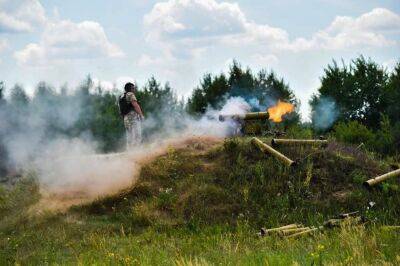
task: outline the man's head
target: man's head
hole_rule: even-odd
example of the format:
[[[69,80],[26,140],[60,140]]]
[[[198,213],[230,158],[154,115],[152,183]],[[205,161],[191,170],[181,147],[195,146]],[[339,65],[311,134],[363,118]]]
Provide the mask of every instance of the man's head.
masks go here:
[[[136,87],[133,83],[129,82],[127,83],[126,83],[124,88],[125,92],[135,92]]]

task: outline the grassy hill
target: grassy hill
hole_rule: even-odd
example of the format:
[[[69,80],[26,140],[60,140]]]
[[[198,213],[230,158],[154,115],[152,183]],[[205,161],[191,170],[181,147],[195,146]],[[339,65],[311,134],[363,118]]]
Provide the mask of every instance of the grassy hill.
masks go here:
[[[175,149],[171,147],[168,152],[142,168],[138,182],[132,187],[119,194],[100,199],[90,204],[73,207],[65,213],[42,212],[34,215],[29,209],[39,200],[38,186],[31,178],[24,179],[11,190],[0,190],[0,264],[87,264],[154,265],[175,264],[179,265],[238,264],[304,265],[317,264],[400,264],[400,231],[382,230],[381,225],[398,225],[400,216],[400,201],[399,180],[391,180],[371,190],[364,189],[362,181],[391,170],[390,165],[366,152],[334,142],[325,149],[307,148],[285,148],[280,150],[291,158],[300,160],[296,169],[288,169],[273,158],[264,155],[251,145],[249,138],[234,138],[223,141],[198,138],[187,141],[185,148]],[[260,237],[256,235],[261,227],[272,227],[293,223],[317,226],[340,213],[357,211],[368,220],[362,225],[345,224],[339,228],[327,230],[297,239],[288,239],[275,236]]]

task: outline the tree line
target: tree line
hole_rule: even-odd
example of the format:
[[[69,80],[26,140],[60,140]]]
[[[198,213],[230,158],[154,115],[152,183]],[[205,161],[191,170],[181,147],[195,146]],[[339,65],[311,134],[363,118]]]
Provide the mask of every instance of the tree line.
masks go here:
[[[326,103],[334,103],[334,113],[328,114],[334,117],[334,122],[325,127],[323,131],[332,131],[337,139],[346,142],[357,144],[363,143],[368,148],[379,152],[383,154],[399,154],[400,146],[400,62],[397,62],[392,71],[390,71],[370,59],[361,56],[351,61],[347,66],[345,63],[339,64],[335,61],[324,69],[324,73],[321,79],[321,85],[316,94],[312,96],[310,103],[312,110],[311,116],[314,129],[323,112],[320,107],[321,103],[325,110],[330,108]]]
[[[400,146],[400,62],[390,71],[371,60],[360,56],[348,64],[333,62],[325,67],[317,93],[313,95],[309,103],[312,111],[310,123],[302,123],[298,112],[300,103],[288,84],[272,71],[262,70],[256,73],[233,60],[228,73],[212,74],[205,74],[198,85],[187,100],[179,99],[169,84],[162,84],[152,77],[139,89],[136,95],[144,111],[153,122],[146,126],[144,134],[148,137],[163,130],[167,124],[178,124],[179,118],[184,115],[199,117],[211,108],[220,109],[229,97],[241,96],[249,103],[253,111],[263,111],[275,104],[279,99],[296,105],[296,111],[286,117],[285,122],[286,126],[295,125],[312,130],[315,134],[326,133],[332,134],[340,140],[352,143],[364,143],[369,148],[384,154],[398,154]],[[56,136],[75,137],[87,136],[94,139],[99,145],[99,151],[108,152],[122,149],[124,141],[124,127],[116,104],[123,88],[105,90],[100,86],[95,86],[89,75],[73,92],[66,86],[57,89],[45,82],[41,82],[36,86],[33,97],[28,97],[22,85],[17,84],[7,89],[4,82],[0,82],[0,117],[2,125],[0,129],[0,159],[3,163],[7,158],[5,143],[11,135],[21,131],[37,131],[40,124],[40,137],[37,143]],[[4,96],[5,89],[9,90],[9,98]],[[4,172],[4,164],[0,169]]]

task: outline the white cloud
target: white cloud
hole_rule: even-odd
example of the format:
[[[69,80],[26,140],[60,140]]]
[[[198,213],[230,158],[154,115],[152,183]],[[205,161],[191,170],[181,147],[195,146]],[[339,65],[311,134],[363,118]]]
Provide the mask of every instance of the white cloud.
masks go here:
[[[5,39],[0,39],[0,53],[8,47],[8,41]]]
[[[154,58],[151,56],[147,54],[142,54],[144,55],[141,55],[137,62],[138,66],[143,67],[147,67],[162,64],[163,60],[159,58]]]
[[[8,41],[5,39],[1,39],[0,37],[0,64],[2,61],[1,55],[4,50],[7,49],[8,45]]]
[[[327,32],[338,33],[343,31],[354,30],[361,31],[380,32],[384,32],[393,31],[400,32],[400,16],[397,14],[387,9],[383,8],[376,8],[371,11],[360,16],[354,19],[350,17],[346,17],[340,16],[335,18],[335,19],[329,27]]]
[[[17,60],[19,64],[44,64],[46,61],[46,57],[44,49],[39,45],[34,43],[31,43],[26,46],[23,50],[15,52],[14,55]]]
[[[272,54],[266,54],[268,55],[260,54],[255,54],[251,56],[251,58],[252,60],[259,63],[263,65],[272,65],[278,63],[279,61],[278,57]],[[228,63],[230,64],[232,61],[232,60]]]
[[[189,81],[196,76],[201,74],[202,69],[198,67],[198,61],[210,56],[210,50],[222,55],[227,48],[236,47],[240,49],[245,45],[255,42],[259,45],[277,46],[282,41],[288,42],[288,35],[284,30],[266,25],[258,25],[248,20],[237,3],[219,2],[212,0],[168,0],[170,1],[155,4],[152,10],[144,16],[145,36],[148,43],[155,48],[159,49],[159,53],[151,55],[145,54],[139,58],[138,64],[143,67],[153,66],[152,72],[156,70],[161,79],[177,81],[174,85],[178,85],[178,92],[187,91],[193,82]],[[255,54],[263,54],[264,63],[268,54],[257,50]],[[272,59],[271,54],[268,59]]]
[[[204,37],[208,38],[216,36],[239,33],[244,31],[244,25],[246,21],[245,17],[237,4],[225,3],[226,2],[218,3],[213,0],[171,0],[169,1],[155,4],[151,12],[144,17],[144,23],[150,31],[148,31],[147,36],[149,40],[172,39],[187,39],[200,38]]]
[[[99,23],[91,21],[85,21],[77,23],[67,20],[51,22],[47,23],[44,31],[41,36],[39,43],[30,43],[23,49],[14,53],[18,63],[24,65],[43,65],[47,63],[63,63],[67,61],[82,59],[92,59],[106,57],[119,57],[124,54],[119,47],[109,41],[102,27]]]
[[[4,32],[8,33],[17,32],[31,32],[37,27],[45,24],[46,20],[45,10],[44,9],[38,0],[0,0],[0,33]]]
[[[231,47],[241,47],[245,45],[258,46],[264,50],[275,51],[300,51],[317,49],[324,50],[341,50],[360,47],[378,47],[395,45],[396,41],[387,38],[386,34],[400,31],[400,16],[392,11],[382,8],[377,8],[356,18],[348,17],[336,17],[332,23],[326,29],[316,32],[310,39],[302,38],[290,40],[288,33],[283,29],[264,24],[258,24],[248,19],[237,4],[222,2],[218,3],[214,0],[170,0],[155,5],[149,14],[145,15],[144,22],[146,29],[146,36],[148,41],[160,46],[174,55],[191,54],[187,50],[214,45],[221,45]]]
[[[221,2],[219,3],[214,0],[169,0],[169,1],[156,4],[153,8],[150,13],[144,16],[144,23],[146,30],[146,38],[148,42],[162,45],[164,49],[168,49],[171,53],[176,54],[176,49],[182,55],[185,51],[176,47],[177,44],[191,49],[196,49],[217,44],[230,45],[241,45],[256,42],[262,42],[272,47],[283,42],[288,43],[288,34],[284,30],[266,25],[260,25],[253,22],[249,21],[236,3]],[[192,52],[187,52],[186,56],[190,56]]]
[[[105,80],[101,80],[97,78],[92,78],[93,85],[92,90],[96,90],[99,86],[100,87],[105,91],[112,92],[114,88],[115,83]]]
[[[287,47],[296,50],[323,49],[327,50],[342,50],[359,48],[378,47],[392,46],[398,44],[397,40],[390,39],[386,36],[389,34],[393,34],[400,33],[400,16],[397,14],[387,9],[381,8],[377,8],[356,18],[341,16],[336,17],[330,25],[325,29],[315,33],[311,39],[309,40],[302,38],[297,39]]]
[[[319,64],[324,64],[331,58],[341,54],[345,57],[350,54],[374,53],[383,47],[395,48],[399,46],[400,15],[384,8],[377,8],[358,16],[337,16],[326,26],[315,32],[309,37],[294,38],[290,36],[286,29],[269,24],[258,23],[252,20],[241,10],[240,6],[229,1],[224,2],[213,0],[169,0],[154,5],[152,9],[143,19],[146,41],[151,48],[138,59],[138,65],[160,76],[165,80],[170,80],[179,93],[187,93],[192,87],[193,81],[206,71],[219,71],[224,65],[220,62],[228,58],[233,58],[257,68],[268,68],[272,67],[287,76],[303,101],[303,109],[308,107],[307,102],[308,97],[318,85],[319,79],[311,76],[318,75],[321,65],[317,67],[311,63],[300,62],[306,60],[313,62],[317,60]],[[299,68],[305,71],[310,78],[296,72]],[[231,64],[231,60],[226,64]]]
[[[121,89],[123,89],[125,85],[125,84],[129,82],[134,83],[136,82],[134,78],[132,77],[126,76],[122,76],[117,78],[116,78],[115,82],[116,86],[116,88]]]
[[[398,63],[399,62],[400,62],[398,59],[395,59],[394,58],[387,60],[382,63],[383,67],[384,67],[389,71],[393,71]]]

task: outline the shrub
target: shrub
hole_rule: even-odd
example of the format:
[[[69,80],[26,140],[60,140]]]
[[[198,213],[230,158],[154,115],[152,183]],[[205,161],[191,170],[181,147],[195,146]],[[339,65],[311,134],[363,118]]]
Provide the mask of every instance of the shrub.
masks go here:
[[[358,144],[363,143],[369,146],[374,142],[374,133],[365,126],[360,123],[356,121],[351,121],[347,123],[342,122],[338,123],[334,128],[334,136],[335,136],[337,140],[348,143],[354,144]]]
[[[303,125],[292,125],[294,126],[290,126],[286,131],[286,134],[288,138],[298,138],[309,139],[313,137],[313,132],[311,128]]]
[[[391,130],[393,138],[393,144],[392,148],[396,151],[396,155],[399,156],[400,146],[400,122],[397,122],[392,128]],[[399,159],[400,161],[400,158]]]
[[[389,118],[386,116],[382,116],[382,120],[380,124],[380,129],[376,132],[374,141],[373,146],[374,150],[375,150],[382,154],[392,154],[396,152],[396,148],[394,144],[394,131],[391,126],[390,123]]]

